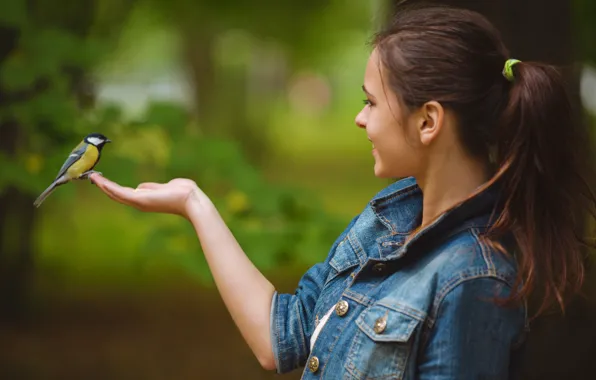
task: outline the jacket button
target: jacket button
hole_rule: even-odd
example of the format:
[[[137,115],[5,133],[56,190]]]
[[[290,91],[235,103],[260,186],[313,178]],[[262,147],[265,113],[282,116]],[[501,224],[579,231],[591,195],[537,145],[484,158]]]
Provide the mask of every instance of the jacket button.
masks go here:
[[[385,315],[384,316],[377,319],[374,325],[374,330],[377,334],[381,334],[385,329],[387,324]]]
[[[373,271],[377,273],[381,273],[385,270],[386,266],[386,264],[382,263],[378,263],[374,265],[372,269],[373,269]]]
[[[335,309],[338,316],[343,316],[347,313],[349,308],[349,304],[344,300],[342,300],[338,302]]]
[[[313,373],[314,373],[318,370],[319,366],[319,359],[315,356],[313,356],[309,361],[308,366],[309,370]]]

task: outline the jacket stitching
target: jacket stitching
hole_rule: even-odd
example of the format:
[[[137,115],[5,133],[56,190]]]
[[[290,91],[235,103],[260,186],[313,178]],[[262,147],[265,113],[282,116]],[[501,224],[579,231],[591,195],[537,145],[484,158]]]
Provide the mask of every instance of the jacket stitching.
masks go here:
[[[346,234],[344,238],[336,247],[331,256],[329,260],[329,264],[337,273],[330,279],[328,279],[325,285],[331,280],[336,277],[336,275],[346,270],[347,269],[357,265],[361,263],[361,262],[358,256],[355,251],[357,261],[352,260],[348,259],[334,265],[334,260],[336,257],[338,248],[345,243],[346,239],[349,243],[349,235]],[[353,249],[350,243],[350,249],[354,250]]]
[[[483,241],[479,237],[478,233],[478,229],[475,228],[470,231],[476,241],[477,242],[486,265],[488,270],[493,275],[496,271],[496,269],[491,257],[490,256],[490,250]]]
[[[284,363],[282,362],[282,358],[283,352],[286,349],[281,346],[281,341],[280,336],[281,326],[280,326],[282,318],[277,318],[276,316],[276,321],[275,325],[276,331],[276,336],[278,351],[277,355],[276,360],[278,364],[278,369],[281,373],[283,370],[282,366],[283,368]],[[275,314],[277,314],[279,309],[279,305],[280,304],[276,304],[274,311]],[[277,298],[276,302],[278,303],[281,299],[278,295]]]
[[[331,343],[328,347],[329,351],[332,352],[336,345],[341,335],[341,331],[337,336]],[[320,373],[321,378],[323,377],[326,367],[327,362],[326,360],[324,364],[323,362],[323,366],[321,369],[321,375]],[[343,323],[342,332],[346,329],[348,321],[341,321],[342,325]],[[330,316],[330,318],[333,314],[333,312]]]
[[[419,187],[416,183],[408,186],[394,191],[381,197],[373,199],[373,202],[377,204],[377,205],[381,205],[385,202],[387,202],[401,196],[410,195],[410,194],[418,191]]]
[[[308,346],[305,341],[306,339],[303,326],[301,313],[300,312],[300,307],[297,301],[296,306],[296,311],[300,328],[299,329],[300,335],[299,333],[302,346],[301,348],[306,352],[308,357],[309,351]]]
[[[358,240],[354,235],[354,234],[350,233],[349,235],[348,233],[348,240],[357,257],[360,264],[364,263],[366,259],[367,255],[365,253],[363,248]]]
[[[400,303],[390,304],[380,301],[375,304],[382,306],[399,313],[406,315],[415,319],[419,321],[419,322],[423,322],[426,318],[425,312],[424,313]]]
[[[399,197],[404,197],[412,194],[418,191],[418,186],[415,184],[403,189],[398,190],[394,193],[388,195],[384,197],[376,199],[371,202],[371,208],[373,212],[381,221],[386,227],[392,231],[397,232],[395,226],[384,216],[380,213],[385,206],[387,206],[387,202],[389,202]]]
[[[423,312],[402,304],[400,303],[389,303],[373,299],[365,295],[348,290],[347,290],[342,294],[346,297],[366,307],[374,306],[378,305],[413,318],[421,322],[423,322],[426,318],[426,314]]]
[[[434,327],[443,301],[446,296],[459,285],[476,279],[492,278],[504,283],[507,287],[512,288],[508,281],[501,276],[495,273],[491,273],[485,270],[473,275],[464,275],[465,272],[461,272],[456,275],[445,284],[438,294],[437,300],[433,303],[433,308],[429,316],[427,326],[428,326],[428,330],[420,346],[421,350],[426,345],[430,331]]]
[[[375,301],[371,298],[362,294],[353,292],[348,289],[342,294],[346,297],[360,304],[365,306],[369,306],[373,304]]]

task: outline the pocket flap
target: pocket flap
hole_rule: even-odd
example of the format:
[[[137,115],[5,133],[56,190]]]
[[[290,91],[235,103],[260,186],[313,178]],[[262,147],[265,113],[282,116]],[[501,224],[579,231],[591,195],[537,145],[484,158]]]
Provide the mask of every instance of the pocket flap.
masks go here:
[[[404,313],[379,304],[375,304],[363,311],[356,321],[357,326],[368,336],[374,341],[381,342],[407,342],[410,338],[418,325],[422,322],[419,319]]]

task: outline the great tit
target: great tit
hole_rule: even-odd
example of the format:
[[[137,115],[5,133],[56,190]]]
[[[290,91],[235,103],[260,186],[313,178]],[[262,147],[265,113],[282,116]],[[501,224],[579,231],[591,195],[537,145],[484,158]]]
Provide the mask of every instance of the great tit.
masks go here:
[[[34,203],[34,207],[39,207],[44,200],[59,186],[67,183],[72,180],[87,179],[91,173],[102,173],[92,170],[100,160],[101,152],[105,144],[112,141],[100,133],[90,133],[74,148],[59,171],[55,179],[49,187],[41,193]]]

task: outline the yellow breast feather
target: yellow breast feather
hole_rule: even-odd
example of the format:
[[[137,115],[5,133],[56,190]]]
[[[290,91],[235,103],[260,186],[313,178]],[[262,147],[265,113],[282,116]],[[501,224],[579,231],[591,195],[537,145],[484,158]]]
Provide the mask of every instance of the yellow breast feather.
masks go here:
[[[68,168],[65,174],[71,179],[78,178],[82,174],[92,169],[96,163],[98,159],[99,155],[99,150],[93,145],[89,144],[86,149],[85,153],[83,154],[81,158]]]

